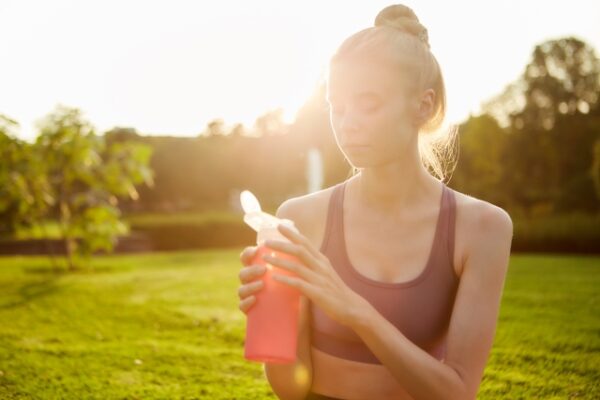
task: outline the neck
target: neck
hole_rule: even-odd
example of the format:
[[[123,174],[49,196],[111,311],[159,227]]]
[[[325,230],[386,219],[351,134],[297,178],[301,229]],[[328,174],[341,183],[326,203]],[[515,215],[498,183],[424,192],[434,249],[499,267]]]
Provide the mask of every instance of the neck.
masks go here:
[[[379,166],[364,168],[353,178],[355,186],[355,196],[360,204],[374,211],[390,215],[399,215],[422,205],[438,193],[440,182],[427,171],[419,158],[418,151],[415,145],[414,151],[409,152],[410,156]]]

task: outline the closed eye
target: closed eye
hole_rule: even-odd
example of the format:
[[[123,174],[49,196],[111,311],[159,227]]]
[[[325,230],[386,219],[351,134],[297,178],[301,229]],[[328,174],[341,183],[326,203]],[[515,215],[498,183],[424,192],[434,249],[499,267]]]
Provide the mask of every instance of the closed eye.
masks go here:
[[[360,104],[362,109],[368,112],[372,112],[376,110],[380,105],[379,101],[371,97],[362,100]]]
[[[330,103],[329,106],[330,109],[332,113],[337,114],[343,111],[343,108],[335,104]]]
[[[367,112],[372,112],[376,111],[379,107],[379,105],[375,104],[362,108]]]
[[[370,96],[362,96],[357,102],[357,107],[358,109],[368,113],[375,112],[381,105],[381,101],[377,98]],[[327,102],[331,113],[338,114],[344,111],[344,107],[343,107],[336,102],[330,100]]]

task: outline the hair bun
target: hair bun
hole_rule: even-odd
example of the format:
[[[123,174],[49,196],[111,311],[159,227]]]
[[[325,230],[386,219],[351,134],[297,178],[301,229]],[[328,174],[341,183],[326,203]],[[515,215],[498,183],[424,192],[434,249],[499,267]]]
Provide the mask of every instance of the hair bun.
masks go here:
[[[429,49],[428,31],[420,22],[412,9],[402,4],[395,4],[383,8],[377,15],[375,19],[374,26],[386,26],[394,28],[412,35],[416,37],[424,43]]]

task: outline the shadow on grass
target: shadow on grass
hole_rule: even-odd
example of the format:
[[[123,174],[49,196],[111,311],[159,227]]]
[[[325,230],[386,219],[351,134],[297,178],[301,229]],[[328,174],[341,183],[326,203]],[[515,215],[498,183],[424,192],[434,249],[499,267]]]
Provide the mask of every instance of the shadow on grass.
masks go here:
[[[122,268],[118,268],[107,266],[84,267],[72,270],[68,270],[67,268],[52,268],[46,267],[40,266],[42,267],[27,267],[23,268],[23,271],[28,274],[36,274],[51,275],[56,277],[65,276],[63,275],[82,274],[106,273],[121,272],[125,270]]]
[[[5,304],[0,304],[0,310],[14,308],[25,305],[33,300],[43,297],[56,292],[58,288],[56,282],[60,276],[51,276],[46,279],[40,281],[27,283],[20,287],[17,291],[19,298],[13,301],[11,301]]]

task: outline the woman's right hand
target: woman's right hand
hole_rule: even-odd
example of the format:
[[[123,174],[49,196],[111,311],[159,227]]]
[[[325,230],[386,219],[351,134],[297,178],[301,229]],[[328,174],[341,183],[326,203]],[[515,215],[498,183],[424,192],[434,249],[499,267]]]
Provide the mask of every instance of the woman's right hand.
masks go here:
[[[249,308],[253,305],[256,300],[255,293],[262,289],[264,286],[264,282],[260,277],[265,273],[266,269],[265,265],[255,264],[249,264],[255,255],[258,246],[247,246],[240,254],[240,259],[243,267],[239,273],[239,279],[242,285],[238,288],[238,295],[240,299],[239,309],[246,314]]]

